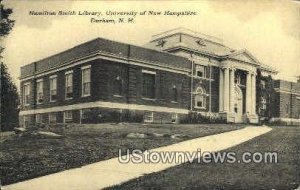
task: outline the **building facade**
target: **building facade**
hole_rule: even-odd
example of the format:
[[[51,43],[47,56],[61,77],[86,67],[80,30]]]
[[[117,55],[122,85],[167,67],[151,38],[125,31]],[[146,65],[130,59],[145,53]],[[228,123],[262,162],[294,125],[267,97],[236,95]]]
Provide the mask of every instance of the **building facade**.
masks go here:
[[[300,125],[300,80],[297,81],[299,82],[292,82],[280,80],[276,80],[275,82],[274,80],[274,92],[275,90],[274,99],[272,112],[272,116],[271,121],[278,121],[281,123],[291,125]]]
[[[166,123],[177,122],[191,111],[200,113],[207,116],[222,118],[228,122],[238,123],[245,122],[258,123],[256,84],[258,70],[264,75],[271,75],[276,74],[275,70],[262,64],[248,50],[234,50],[224,45],[220,39],[180,28],[153,36],[151,41],[143,47],[121,43],[100,38],[95,39],[39,61],[32,63],[21,68],[21,95],[22,103],[20,115],[21,126],[33,122],[56,123],[70,122],[81,123],[103,121],[110,116],[123,118],[129,116],[139,118],[146,122],[155,122]]]

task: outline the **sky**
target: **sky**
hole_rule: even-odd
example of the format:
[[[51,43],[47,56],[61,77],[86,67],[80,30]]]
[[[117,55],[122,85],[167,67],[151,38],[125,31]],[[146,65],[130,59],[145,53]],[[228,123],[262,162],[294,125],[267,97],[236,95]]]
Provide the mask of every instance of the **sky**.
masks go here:
[[[28,1],[4,0],[5,7],[12,8],[14,12],[10,17],[15,20],[15,26],[9,35],[1,42],[5,48],[4,53],[4,61],[7,65],[15,82],[19,85],[20,67],[62,51],[97,37],[101,37],[121,42],[138,45],[144,45],[150,40],[152,35],[175,28],[182,27],[223,39],[224,44],[235,49],[247,49],[261,62],[276,68],[279,72],[276,78],[295,81],[295,76],[300,74],[300,5],[299,1],[276,0],[272,1],[266,0],[248,0],[241,1],[237,0],[221,1],[216,0],[212,1],[110,1]],[[169,11],[195,11],[198,15],[181,17],[173,16],[137,16],[133,23],[120,23],[116,24],[100,23],[90,23],[90,16],[35,16],[29,15],[29,11],[62,11],[101,11],[106,19],[111,17],[105,15],[106,11]]]

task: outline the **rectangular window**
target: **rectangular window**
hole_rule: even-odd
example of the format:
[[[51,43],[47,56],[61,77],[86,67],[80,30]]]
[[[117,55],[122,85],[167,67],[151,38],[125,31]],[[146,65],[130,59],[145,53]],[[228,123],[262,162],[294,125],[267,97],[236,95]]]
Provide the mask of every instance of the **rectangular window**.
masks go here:
[[[42,114],[36,114],[36,123],[42,123],[43,122],[42,118]]]
[[[87,123],[91,122],[92,116],[92,110],[88,108],[87,108],[80,110],[80,123]]]
[[[177,102],[178,100],[178,90],[176,86],[173,86],[172,91],[172,100],[173,102]]]
[[[50,79],[50,101],[56,101],[57,97],[57,76],[55,75],[53,76],[51,76]]]
[[[74,72],[70,71],[66,73],[65,74],[65,99],[71,99],[73,96],[73,73]]]
[[[207,67],[202,65],[196,65],[196,75],[197,77],[206,78],[206,73]]]
[[[49,113],[49,123],[56,123],[57,117],[56,112],[52,113]]]
[[[121,96],[122,94],[122,81],[119,76],[113,81],[113,94],[116,95]]]
[[[205,97],[202,95],[196,95],[195,98],[195,107],[198,108],[205,108],[206,106]]]
[[[36,96],[37,100],[37,104],[39,104],[43,103],[43,97],[44,99],[43,94],[43,80],[41,79],[39,80],[37,80],[37,88],[36,86],[37,90],[36,92],[37,94]]]
[[[88,96],[90,95],[90,91],[91,75],[90,77],[91,73],[91,69],[90,66],[85,67],[81,68],[82,72],[82,96]]]
[[[172,113],[172,123],[177,123],[178,114],[174,113],[173,115]]]
[[[143,84],[142,93],[143,97],[153,99],[155,98],[155,73],[151,73],[143,71],[143,76],[142,74],[143,80]]]
[[[145,111],[144,114],[144,122],[153,122],[153,112],[151,112]]]
[[[30,83],[25,83],[23,87],[23,105],[29,105],[30,93]]]
[[[72,122],[73,118],[73,115],[72,111],[65,111],[64,114],[64,121],[65,123],[70,122]]]

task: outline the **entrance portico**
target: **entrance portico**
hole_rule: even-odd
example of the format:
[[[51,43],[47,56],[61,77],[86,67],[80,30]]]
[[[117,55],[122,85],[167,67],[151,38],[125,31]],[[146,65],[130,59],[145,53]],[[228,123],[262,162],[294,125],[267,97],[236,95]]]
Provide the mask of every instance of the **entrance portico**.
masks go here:
[[[220,67],[219,76],[220,81],[219,82],[219,112],[221,116],[227,120],[227,122],[239,123],[243,122],[258,123],[258,118],[256,114],[256,73],[253,71],[248,71],[242,70],[246,75],[245,94],[244,98],[243,93],[239,85],[240,79],[236,81],[235,74],[237,67],[224,67]],[[243,109],[243,105],[245,105],[245,109]],[[242,102],[246,101],[245,104]]]

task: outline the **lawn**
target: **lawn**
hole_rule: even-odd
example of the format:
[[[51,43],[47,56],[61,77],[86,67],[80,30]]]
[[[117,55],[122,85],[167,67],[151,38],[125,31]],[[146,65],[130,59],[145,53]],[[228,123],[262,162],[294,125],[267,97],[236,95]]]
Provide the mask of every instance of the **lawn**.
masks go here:
[[[125,183],[108,189],[193,189],[216,189],[220,190],[243,189],[274,189],[279,190],[289,189],[287,190],[296,189],[300,184],[300,127],[275,127],[272,131],[256,138],[250,141],[224,151],[233,151],[240,155],[245,151],[254,152],[272,152],[276,151],[278,154],[278,163],[269,164],[261,163],[252,163],[248,164],[244,163],[236,163],[232,164],[228,163],[223,164],[217,163],[212,164],[196,163],[187,163],[161,172],[155,173],[135,179]]]
[[[64,128],[51,128],[55,132],[62,135],[62,138],[57,139],[44,137],[20,136],[9,133],[0,136],[0,178],[3,185],[9,184],[53,173],[72,168],[79,167],[84,165],[118,156],[118,149],[139,149],[144,150],[171,144],[190,139],[219,133],[238,129],[243,126],[229,125],[166,125],[119,124],[99,124],[95,125],[87,125],[75,126]],[[137,139],[127,138],[126,135],[132,132],[150,134],[156,133],[165,134],[164,137],[156,137],[152,136],[142,139]],[[174,134],[181,134],[186,136],[182,138],[169,138]]]

